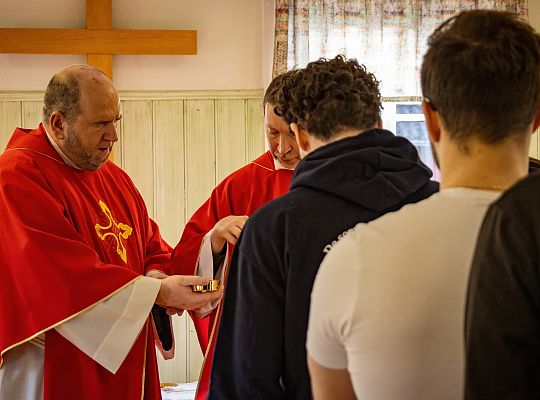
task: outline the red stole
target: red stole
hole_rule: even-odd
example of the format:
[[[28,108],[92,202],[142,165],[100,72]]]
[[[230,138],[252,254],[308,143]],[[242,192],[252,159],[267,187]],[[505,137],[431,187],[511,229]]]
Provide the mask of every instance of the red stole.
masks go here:
[[[173,252],[171,269],[174,274],[192,275],[195,271],[203,237],[211,230],[218,221],[227,216],[234,215],[250,215],[257,209],[267,202],[287,192],[289,188],[293,171],[289,170],[276,170],[271,152],[269,150],[258,158],[225,178],[213,191],[210,197],[194,214],[186,225],[180,241]],[[205,399],[208,391],[217,328],[221,311],[221,304],[208,317],[200,319],[190,312],[196,329],[200,345],[205,357],[199,380],[196,399]],[[232,255],[233,246],[229,245],[229,255]]]
[[[4,282],[0,297],[0,354],[44,332],[46,336],[45,355],[44,399],[70,398],[76,392],[79,399],[140,399],[143,391],[146,399],[160,399],[160,394],[152,330],[148,322],[134,344],[132,349],[116,374],[112,374],[83,353],[57,333],[53,328],[107,298],[151,269],[162,269],[170,256],[170,247],[161,239],[157,226],[149,218],[142,198],[130,179],[122,170],[109,161],[96,171],[77,170],[66,165],[47,140],[43,126],[33,131],[17,129],[0,159],[0,234],[0,281]]]

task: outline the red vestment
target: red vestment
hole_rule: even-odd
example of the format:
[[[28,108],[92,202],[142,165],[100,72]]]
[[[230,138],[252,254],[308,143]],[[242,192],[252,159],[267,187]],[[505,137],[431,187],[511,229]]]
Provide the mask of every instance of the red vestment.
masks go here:
[[[44,400],[72,398],[76,394],[77,399],[142,399],[161,399],[152,326],[148,320],[116,374],[111,373],[81,351],[52,328],[106,299],[152,269],[164,270],[162,265],[168,262],[171,249],[161,238],[156,224],[150,220],[143,200],[130,178],[119,167],[108,161],[96,171],[78,170],[66,165],[48,140],[42,124],[36,131],[16,129],[5,151],[0,157],[0,280],[2,287],[0,294],[0,356],[45,331],[44,381]]]
[[[267,202],[287,192],[292,178],[293,170],[276,170],[272,153],[268,151],[261,156],[245,166],[234,172],[222,181],[213,191],[210,197],[194,214],[186,225],[181,238],[173,253],[171,272],[175,274],[191,275],[196,272],[198,258],[203,238],[214,226],[219,220],[231,215],[250,215],[257,209]],[[206,318],[200,319],[191,313],[202,350],[205,357],[199,380],[196,399],[206,399],[212,363],[215,339],[215,330],[218,326],[221,304]],[[229,254],[232,254],[233,247],[229,244]]]

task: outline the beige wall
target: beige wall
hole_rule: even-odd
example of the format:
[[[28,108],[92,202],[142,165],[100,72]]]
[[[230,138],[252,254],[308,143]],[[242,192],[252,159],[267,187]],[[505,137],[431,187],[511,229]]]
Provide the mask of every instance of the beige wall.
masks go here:
[[[155,2],[144,0],[113,0],[113,27],[121,29],[198,29],[198,54],[194,56],[115,56],[113,63],[114,69],[114,82],[119,90],[193,90],[216,89],[261,89],[269,81],[272,49],[273,0],[162,0]],[[31,6],[22,11],[19,0],[0,0],[0,27],[85,28],[85,0],[33,0]],[[85,62],[85,56],[15,55],[0,54],[0,91],[11,90],[43,90],[51,75],[63,66],[79,62]]]
[[[529,21],[532,26],[538,31],[540,31],[540,0],[528,0],[529,10]]]

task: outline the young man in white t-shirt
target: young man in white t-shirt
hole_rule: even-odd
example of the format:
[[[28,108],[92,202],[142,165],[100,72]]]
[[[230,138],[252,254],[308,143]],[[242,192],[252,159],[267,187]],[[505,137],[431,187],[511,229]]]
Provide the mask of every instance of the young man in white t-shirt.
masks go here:
[[[468,274],[479,228],[487,208],[504,190],[526,175],[530,137],[540,121],[540,38],[529,25],[508,13],[476,10],[462,13],[443,24],[431,35],[421,71],[424,109],[429,135],[441,169],[441,192],[417,204],[410,205],[367,224],[360,224],[335,245],[322,264],[314,285],[307,342],[308,360],[315,398],[408,399],[457,399],[463,396],[463,321]]]

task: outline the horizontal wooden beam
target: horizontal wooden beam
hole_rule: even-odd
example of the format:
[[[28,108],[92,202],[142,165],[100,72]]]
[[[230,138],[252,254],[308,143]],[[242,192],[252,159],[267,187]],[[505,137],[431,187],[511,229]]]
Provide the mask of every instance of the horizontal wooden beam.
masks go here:
[[[193,30],[120,30],[98,29],[36,29],[0,28],[0,53],[35,54],[114,54],[147,55],[190,55],[197,54],[197,31]]]

